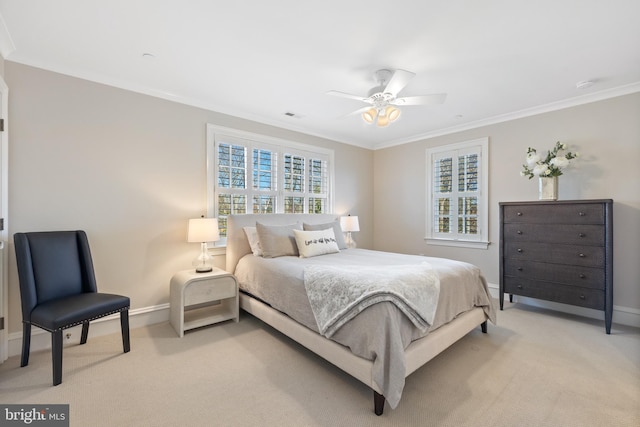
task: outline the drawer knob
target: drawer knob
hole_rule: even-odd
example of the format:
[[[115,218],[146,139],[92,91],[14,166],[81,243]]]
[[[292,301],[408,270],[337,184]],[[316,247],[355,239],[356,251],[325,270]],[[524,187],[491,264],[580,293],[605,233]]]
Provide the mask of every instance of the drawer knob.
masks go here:
[[[522,235],[524,233],[520,230],[516,230],[518,231],[516,232],[518,235]]]
[[[521,290],[522,288],[523,290],[523,286],[521,285],[517,285],[517,288]]]
[[[585,234],[583,233],[579,233],[579,237],[581,238],[585,237]]]
[[[579,212],[579,216],[584,216],[587,215],[583,212]]]
[[[522,216],[523,215],[522,212],[517,212],[517,216]]]
[[[581,300],[585,300],[586,299],[585,295],[581,294],[580,297]]]
[[[582,280],[583,279],[586,277],[584,274],[579,274],[579,276]]]
[[[523,271],[523,268],[522,267],[518,267],[517,270],[518,271]]]
[[[524,251],[520,248],[518,248],[517,251],[518,253],[522,253]]]
[[[581,253],[580,252],[579,257],[584,258],[585,256],[585,254]]]

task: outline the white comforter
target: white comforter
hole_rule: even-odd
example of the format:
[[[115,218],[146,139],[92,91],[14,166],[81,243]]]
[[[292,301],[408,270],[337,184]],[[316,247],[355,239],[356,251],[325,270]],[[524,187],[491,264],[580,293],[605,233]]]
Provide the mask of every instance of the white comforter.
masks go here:
[[[404,350],[410,343],[474,307],[482,307],[490,320],[495,323],[495,309],[484,278],[478,268],[470,264],[447,259],[423,257],[358,249],[348,249],[337,253],[310,258],[284,257],[270,259],[246,255],[238,263],[235,273],[241,289],[268,303],[274,308],[285,313],[295,320],[318,332],[317,324],[304,285],[304,268],[309,265],[355,265],[370,266],[419,264],[427,262],[433,267],[440,280],[440,289],[437,308],[431,326],[424,332],[417,328],[401,310],[390,302],[381,302],[368,307],[334,333],[331,339],[350,348],[354,354],[373,361],[373,380],[379,387],[391,407],[395,408],[400,400],[405,380]]]

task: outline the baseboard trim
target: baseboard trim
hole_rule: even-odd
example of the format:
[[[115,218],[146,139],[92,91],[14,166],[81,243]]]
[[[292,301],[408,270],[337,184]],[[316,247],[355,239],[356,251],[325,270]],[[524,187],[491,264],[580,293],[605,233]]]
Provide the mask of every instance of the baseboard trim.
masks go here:
[[[167,321],[169,320],[169,303],[159,305],[130,310],[129,315],[130,329],[146,326]],[[120,314],[115,314],[92,321],[89,334],[89,340],[93,337],[106,335],[120,332]],[[34,326],[31,335],[31,343],[30,348],[31,352],[43,350],[51,348],[51,334]],[[8,353],[9,357],[21,354],[22,340],[22,332],[10,333],[8,339]],[[65,336],[69,336],[64,341],[64,345],[76,345],[80,343],[81,326],[75,326],[64,331]]]
[[[541,300],[515,295],[514,296],[514,301],[523,304],[535,307],[543,308],[604,321],[604,313],[603,311],[568,305],[549,301]],[[613,310],[613,316],[612,323],[640,328],[640,310],[628,307],[614,305]],[[490,283],[488,285],[492,297],[499,299],[499,285]]]

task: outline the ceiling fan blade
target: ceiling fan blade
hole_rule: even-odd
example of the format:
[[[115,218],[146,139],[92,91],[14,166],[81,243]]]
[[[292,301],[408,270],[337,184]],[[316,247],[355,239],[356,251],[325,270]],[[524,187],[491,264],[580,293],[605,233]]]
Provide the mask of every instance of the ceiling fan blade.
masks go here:
[[[384,92],[393,94],[395,96],[402,90],[415,75],[416,74],[405,70],[398,69],[394,73],[389,82],[385,88]]]
[[[430,105],[441,104],[445,101],[447,94],[445,93],[438,93],[440,94],[435,94],[397,98],[389,103],[391,104],[400,106],[407,105],[407,106],[414,105]]]
[[[342,97],[344,98],[358,100],[364,102],[369,102],[369,99],[365,97],[360,96],[346,93],[338,91],[331,90],[331,91],[326,92],[326,94],[334,96]]]

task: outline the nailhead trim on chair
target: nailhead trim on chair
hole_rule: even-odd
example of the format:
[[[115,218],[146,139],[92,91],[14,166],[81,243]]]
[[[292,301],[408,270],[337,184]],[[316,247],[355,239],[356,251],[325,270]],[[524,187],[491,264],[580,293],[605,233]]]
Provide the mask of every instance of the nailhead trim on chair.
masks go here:
[[[40,328],[49,332],[54,332],[72,327],[83,324],[83,323],[91,321],[117,313],[127,310],[131,307],[128,306],[121,309],[106,313],[100,315],[92,318],[66,325],[56,329],[49,329],[32,322],[29,322],[30,324]]]

